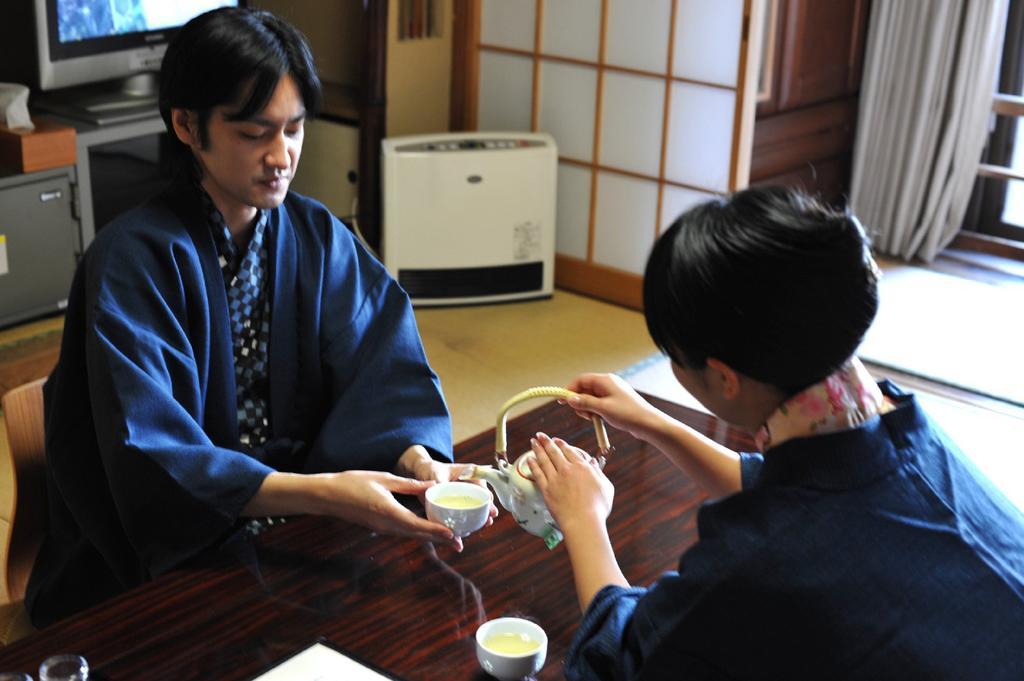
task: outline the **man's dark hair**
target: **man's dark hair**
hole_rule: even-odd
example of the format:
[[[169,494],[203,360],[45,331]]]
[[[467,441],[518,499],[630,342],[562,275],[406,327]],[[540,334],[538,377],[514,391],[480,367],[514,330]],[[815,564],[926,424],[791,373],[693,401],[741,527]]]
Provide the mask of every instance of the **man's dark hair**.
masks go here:
[[[745,375],[778,388],[791,395],[831,374],[855,352],[878,310],[877,272],[863,228],[851,213],[832,210],[802,192],[779,187],[757,187],[699,205],[682,214],[657,241],[647,263],[643,286],[645,317],[653,341],[679,365],[693,369],[703,369],[711,356]]]
[[[268,12],[241,8],[221,8],[197,16],[182,27],[169,46],[163,60],[160,79],[160,110],[171,137],[176,141],[171,120],[171,108],[193,109],[197,114],[199,140],[204,148],[208,143],[208,124],[214,107],[224,105],[239,106],[228,119],[245,120],[260,112],[270,100],[280,79],[287,74],[292,76],[301,94],[307,115],[312,118],[318,112],[322,97],[321,86],[307,41],[297,29]],[[187,152],[187,147],[179,142],[174,147]]]

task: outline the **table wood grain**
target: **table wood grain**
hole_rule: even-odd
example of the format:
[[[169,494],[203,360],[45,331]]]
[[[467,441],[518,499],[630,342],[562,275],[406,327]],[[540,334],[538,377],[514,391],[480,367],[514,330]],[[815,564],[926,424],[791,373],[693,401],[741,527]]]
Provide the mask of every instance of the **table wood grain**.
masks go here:
[[[86,656],[98,678],[114,681],[246,680],[321,638],[407,681],[490,678],[477,665],[474,640],[475,629],[487,619],[516,615],[537,621],[549,635],[548,657],[538,679],[562,678],[562,662],[580,617],[565,546],[548,551],[540,539],[522,531],[504,510],[494,524],[467,538],[464,552],[377,534],[360,527],[323,517],[295,517],[255,535],[242,535],[208,564],[179,569],[1,650],[0,670],[36,672],[41,659],[59,652],[74,652]],[[616,486],[615,505],[609,520],[610,534],[625,576],[634,584],[648,584],[676,566],[680,554],[696,540],[695,515],[704,496],[695,484],[654,449],[612,429],[609,434],[616,449],[605,470]],[[595,452],[593,427],[553,401],[510,421],[507,428],[510,453],[526,451],[531,434],[542,430]],[[654,404],[727,446],[751,450],[750,438],[707,415],[653,398]],[[456,446],[456,461],[488,463],[493,459],[494,435],[490,431]]]

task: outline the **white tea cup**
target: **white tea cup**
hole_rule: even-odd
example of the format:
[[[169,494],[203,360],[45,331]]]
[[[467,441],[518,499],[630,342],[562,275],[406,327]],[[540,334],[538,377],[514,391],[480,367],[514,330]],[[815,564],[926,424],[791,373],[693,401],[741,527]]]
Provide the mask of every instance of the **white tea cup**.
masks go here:
[[[502,681],[511,681],[525,678],[533,675],[540,671],[545,662],[548,642],[546,634],[540,626],[528,620],[515,617],[505,617],[488,621],[481,625],[476,632],[476,648],[478,660],[484,671]]]
[[[494,495],[489,490],[479,485],[467,482],[451,481],[437,484],[427,489],[425,496],[426,500],[426,514],[429,520],[441,523],[451,529],[455,536],[464,537],[486,525]]]

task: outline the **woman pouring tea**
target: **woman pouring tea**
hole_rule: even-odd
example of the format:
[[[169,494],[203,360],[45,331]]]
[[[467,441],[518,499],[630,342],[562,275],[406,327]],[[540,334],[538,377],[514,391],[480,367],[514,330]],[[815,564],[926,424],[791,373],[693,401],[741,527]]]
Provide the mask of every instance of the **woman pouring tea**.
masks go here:
[[[597,465],[562,440],[537,433],[530,470],[564,536],[583,616],[564,664],[568,679],[1020,679],[1024,646],[1024,518],[963,455],[922,410],[915,398],[886,380],[876,384],[854,354],[878,310],[878,274],[864,230],[853,215],[829,209],[799,192],[778,188],[753,188],[700,205],[681,215],[653,246],[644,277],[644,312],[653,341],[669,356],[677,381],[715,415],[754,434],[759,453],[737,453],[717,445],[650,405],[621,379],[611,375],[584,374],[566,386],[581,395],[566,400],[582,417],[597,416],[659,449],[713,497],[697,514],[698,542],[680,557],[678,567],[649,587],[630,586],[618,566],[604,523],[612,507],[613,487]]]

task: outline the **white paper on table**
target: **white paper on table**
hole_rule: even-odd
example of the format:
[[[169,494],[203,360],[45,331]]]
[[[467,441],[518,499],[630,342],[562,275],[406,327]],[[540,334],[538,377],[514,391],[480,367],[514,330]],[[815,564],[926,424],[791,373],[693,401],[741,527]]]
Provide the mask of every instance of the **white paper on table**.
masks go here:
[[[386,676],[368,667],[346,655],[322,643],[316,643],[308,648],[279,664],[269,671],[253,679],[252,681],[391,681],[393,677]]]

